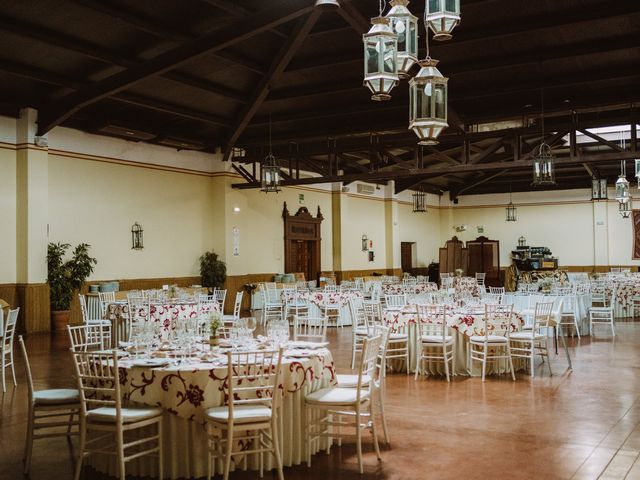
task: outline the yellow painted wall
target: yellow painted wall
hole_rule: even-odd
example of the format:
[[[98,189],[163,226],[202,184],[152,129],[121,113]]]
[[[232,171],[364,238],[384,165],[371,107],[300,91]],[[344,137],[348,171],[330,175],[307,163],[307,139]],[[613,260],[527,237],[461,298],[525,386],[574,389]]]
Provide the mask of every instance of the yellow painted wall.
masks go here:
[[[241,275],[251,273],[284,273],[284,225],[282,217],[283,205],[286,200],[289,212],[292,216],[304,205],[315,218],[319,206],[324,219],[321,225],[321,270],[333,270],[332,247],[331,191],[318,188],[285,188],[277,194],[273,193],[266,194],[256,189],[246,190],[231,189],[231,183],[241,183],[241,178],[229,178],[227,182],[225,211],[226,221],[227,268],[230,275]],[[233,227],[239,229],[239,256],[233,256]],[[303,203],[299,201],[299,194],[305,195]],[[234,212],[234,207],[240,208],[240,212]]]
[[[396,249],[400,252],[400,242],[415,242],[417,258],[414,258],[415,266],[419,268],[427,267],[431,261],[438,262],[438,250],[440,246],[440,211],[436,208],[427,208],[427,213],[413,213],[413,205],[406,202],[399,202],[398,209],[399,241]]]
[[[126,278],[144,278],[198,275],[198,258],[206,249],[217,248],[220,244],[215,239],[224,236],[224,225],[218,222],[202,220],[212,217],[216,206],[210,177],[163,171],[50,155],[49,160],[49,208],[50,240],[76,244],[82,242],[92,244],[91,253],[99,260],[92,278],[99,279]],[[144,229],[144,250],[131,250],[131,227],[136,220]]]
[[[386,269],[386,240],[385,217],[385,201],[378,197],[367,197],[348,194],[343,196],[342,221],[342,270],[365,270],[374,269],[382,271]],[[373,262],[369,262],[367,253],[362,251],[362,244],[361,240],[364,233],[372,241],[375,258]]]
[[[0,283],[16,283],[16,231],[16,150],[7,148],[0,148],[0,252]]]

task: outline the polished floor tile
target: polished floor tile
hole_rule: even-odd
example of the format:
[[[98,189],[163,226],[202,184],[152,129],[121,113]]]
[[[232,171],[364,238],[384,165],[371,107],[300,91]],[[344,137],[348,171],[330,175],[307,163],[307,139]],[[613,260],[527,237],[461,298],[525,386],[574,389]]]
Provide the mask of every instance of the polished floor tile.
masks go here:
[[[537,365],[535,379],[520,371],[515,383],[505,376],[489,377],[484,384],[478,378],[456,377],[450,384],[438,377],[415,378],[402,373],[388,375],[386,404],[391,436],[390,446],[383,446],[383,462],[377,462],[368,439],[365,443],[365,473],[361,476],[358,472],[354,446],[347,438],[341,447],[333,447],[329,456],[321,453],[314,457],[311,470],[304,465],[284,469],[286,479],[479,479],[640,479],[640,323],[618,322],[618,337],[599,336],[593,339],[570,339],[570,349],[574,362],[574,371],[569,371],[562,351],[551,359],[555,375],[550,377],[544,365]],[[10,387],[2,397],[0,421],[0,480],[21,478],[21,460],[26,424],[26,387],[23,364],[17,361],[19,387]],[[54,388],[74,385],[71,359],[62,338],[32,335],[27,341],[37,388]],[[34,454],[31,479],[72,479],[74,444],[70,445],[62,438],[38,441]],[[339,372],[349,372],[351,340],[349,328],[330,330],[331,346]],[[235,472],[231,478],[256,479],[256,472]],[[104,478],[94,472],[85,471],[85,479]],[[264,478],[273,478],[271,471]]]

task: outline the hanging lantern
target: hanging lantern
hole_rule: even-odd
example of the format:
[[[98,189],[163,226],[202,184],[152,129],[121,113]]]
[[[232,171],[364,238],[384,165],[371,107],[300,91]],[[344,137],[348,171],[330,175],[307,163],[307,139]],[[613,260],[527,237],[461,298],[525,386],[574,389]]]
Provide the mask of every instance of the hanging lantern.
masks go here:
[[[398,38],[391,28],[388,18],[376,17],[371,20],[372,28],[363,36],[365,61],[364,65],[364,85],[368,87],[372,93],[372,99],[378,101],[390,100],[390,91],[397,85],[399,80],[397,58]]]
[[[510,185],[510,190],[509,203],[506,207],[506,221],[509,222],[513,222],[517,221],[517,210],[512,201],[512,194],[511,187]]]
[[[629,218],[631,214],[632,210],[632,198],[633,197],[629,196],[626,202],[619,202],[619,212],[623,218]]]
[[[426,0],[427,6],[426,18],[429,28],[434,32],[434,40],[442,41],[451,39],[453,30],[460,22],[460,0]]]
[[[397,67],[399,78],[408,78],[410,69],[417,63],[418,39],[418,32],[417,17],[411,14],[407,6],[410,0],[391,0],[392,7],[385,18],[389,19],[391,28],[397,36]]]
[[[132,249],[140,250],[144,248],[143,241],[143,229],[141,225],[135,222],[131,229],[132,241]]]
[[[640,159],[635,159],[635,175],[638,182],[638,187],[640,190]]]
[[[426,206],[426,196],[423,190],[420,189],[413,194],[413,213],[423,213],[427,211]]]
[[[532,184],[535,186],[548,185],[555,185],[555,178],[554,159],[549,145],[544,142],[538,147],[538,150],[533,160],[533,180]]]
[[[523,247],[526,246],[526,238],[524,236],[520,236],[518,239],[518,245],[519,247]]]
[[[606,179],[600,179],[593,177],[592,180],[592,199],[597,201],[602,200],[606,200],[608,197],[607,190],[607,186]]]
[[[615,199],[620,203],[627,203],[630,199],[630,186],[629,182],[626,178],[626,165],[624,159],[621,163],[621,172],[616,182],[615,186],[616,190]]]
[[[280,192],[280,169],[277,165],[275,156],[270,152],[265,158],[261,166],[261,191],[266,193],[271,192]]]
[[[437,138],[448,125],[447,120],[447,85],[448,79],[441,74],[437,68],[438,60],[427,58],[419,62],[421,68],[417,75],[410,80],[410,104],[409,108],[410,122],[409,128],[418,136],[420,145],[433,145],[438,144]]]

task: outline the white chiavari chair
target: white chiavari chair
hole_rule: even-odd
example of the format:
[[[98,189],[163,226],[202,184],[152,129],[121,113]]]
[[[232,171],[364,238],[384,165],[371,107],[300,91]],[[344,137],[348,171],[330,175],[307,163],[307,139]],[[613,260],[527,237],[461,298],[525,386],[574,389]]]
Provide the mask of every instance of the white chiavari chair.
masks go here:
[[[279,385],[282,357],[282,349],[269,351],[227,352],[228,370],[223,392],[226,405],[207,409],[205,415],[208,437],[207,479],[211,479],[213,462],[218,459],[223,462],[223,480],[228,480],[233,457],[240,457],[246,460],[246,456],[252,454],[260,454],[260,477],[263,477],[263,453],[270,453],[274,456],[279,480],[284,480],[278,436],[278,413],[280,408],[282,392]],[[241,447],[234,450],[237,445]]]
[[[468,360],[469,370],[472,370],[474,360],[482,363],[482,381],[485,381],[487,363],[503,360],[507,361],[512,378],[515,382],[515,376],[510,348],[511,322],[512,317],[513,305],[493,304],[485,304],[484,327],[484,334],[471,336],[469,341]]]
[[[78,295],[83,321],[83,323],[88,326],[94,326],[98,327],[99,337],[103,348],[110,348],[112,345],[112,324],[111,320],[103,319],[93,319],[89,317],[85,296],[81,294]]]
[[[322,315],[327,317],[329,324],[343,328],[343,323],[341,320],[341,308],[340,304],[337,300],[337,291],[328,290],[325,288],[322,301],[319,306]]]
[[[593,325],[610,325],[612,336],[616,335],[615,331],[614,310],[613,304],[616,297],[616,287],[614,286],[611,294],[611,298],[608,298],[605,291],[602,292],[602,297],[597,300],[598,302],[602,302],[603,306],[592,306],[589,310],[589,323],[590,335],[593,336],[595,330]],[[592,300],[592,305],[597,301]],[[593,299],[593,290],[592,292],[592,299]]]
[[[25,476],[29,473],[34,440],[64,436],[70,441],[72,436],[78,435],[78,431],[73,431],[73,427],[79,426],[79,421],[73,418],[80,415],[80,398],[78,389],[59,389],[35,390],[29,361],[25,345],[21,335],[18,339],[27,375],[28,393],[28,420],[24,454],[23,459]]]
[[[375,325],[382,325],[382,310],[380,302],[370,300],[370,301],[365,300],[363,303],[363,308],[368,328]]]
[[[546,359],[550,375],[552,375],[548,344],[548,329],[550,325],[554,302],[547,302],[543,303],[536,303],[535,308],[535,313],[533,317],[533,328],[527,331],[515,332],[510,334],[510,349],[512,357],[526,358],[530,364],[531,377],[534,377],[534,364],[535,356],[538,355]]]
[[[377,406],[382,422],[383,429],[386,445],[390,444],[384,404],[386,385],[385,381],[386,377],[386,352],[388,344],[389,327],[377,325],[370,329],[373,337],[380,335],[382,338],[376,366],[376,380],[374,382],[374,405]],[[357,388],[358,374],[336,374],[337,386],[341,388]],[[341,445],[341,438],[339,438],[339,445]]]
[[[352,352],[351,369],[355,368],[356,355],[362,352],[362,345],[364,340],[368,335],[369,330],[368,328],[367,317],[364,308],[364,300],[360,297],[354,297],[349,300],[349,307],[353,323],[352,334]]]
[[[73,326],[67,324],[67,330],[70,343],[70,350],[73,352],[99,351],[104,349],[101,337],[100,325],[88,325],[82,324]]]
[[[102,454],[116,456],[118,476],[121,480],[126,478],[125,468],[126,462],[147,455],[158,455],[158,471],[155,477],[163,479],[162,434],[162,417],[164,412],[163,408],[132,405],[123,405],[119,377],[117,352],[113,351],[109,354],[92,352],[74,352],[73,356],[80,394],[81,411],[80,416],[80,433],[79,452],[75,473],[75,480],[79,480],[85,458],[92,454]],[[128,432],[144,428],[141,434],[129,439]],[[105,443],[109,438],[113,438],[113,443]],[[88,435],[93,431],[97,435]]]
[[[122,335],[119,335],[119,339],[122,339],[127,342],[131,341],[132,336],[139,330],[140,326],[147,322],[151,321],[151,301],[149,297],[128,295],[127,300],[128,308],[127,321]]]
[[[336,285],[332,284],[326,284],[324,288],[324,292],[327,293],[333,293],[338,291],[338,287]]]
[[[482,296],[482,300],[484,303],[491,304],[499,304],[503,303],[504,295],[505,294],[497,293],[487,293]]]
[[[305,428],[307,463],[311,467],[311,460],[312,444],[323,438],[342,438],[342,428],[354,428],[356,433],[356,449],[360,474],[364,472],[362,454],[362,433],[364,429],[370,428],[372,433],[374,448],[378,459],[381,459],[377,436],[377,430],[372,404],[379,373],[377,363],[382,342],[382,334],[364,340],[363,351],[359,365],[356,388],[332,387],[323,388],[305,396]]]
[[[475,272],[475,278],[478,285],[483,289],[485,288],[485,283],[486,273],[481,272],[477,272],[476,274]]]
[[[495,287],[489,286],[488,289],[490,294],[504,294],[505,292],[505,288],[503,287]]]
[[[218,302],[219,306],[219,311],[224,314],[224,309],[227,292],[227,290],[225,289],[214,289],[213,295]]]
[[[450,382],[450,376],[455,374],[455,338],[450,334],[447,322],[447,307],[444,305],[417,305],[417,312],[418,316],[417,321],[418,347],[416,354],[416,365],[415,380],[420,375],[427,372],[429,370],[424,368],[424,362],[430,362],[435,361],[444,363],[446,380]]]
[[[390,328],[389,337],[386,355],[387,360],[405,361],[406,369],[406,373],[410,375],[409,341],[409,326],[406,317],[400,313],[395,316],[392,312],[391,316],[387,316],[386,326]],[[388,363],[393,370],[394,368],[393,363]]]
[[[312,317],[308,316],[302,317],[294,316],[293,341],[307,341],[321,343],[327,341],[327,329],[328,319],[326,316],[320,317]]]
[[[574,332],[580,340],[580,335],[578,319],[578,303],[577,297],[573,294],[568,295],[563,295],[563,301],[562,310],[560,318],[560,321],[557,326],[557,330],[564,327],[573,327],[572,334],[571,332],[573,338]]]
[[[100,309],[102,318],[106,318],[109,305],[115,302],[115,292],[99,292],[98,295]]]
[[[278,289],[263,288],[262,291],[263,302],[262,317],[262,321],[263,325],[267,325],[268,322],[272,320],[278,320],[282,319],[284,306],[280,297]]]
[[[20,307],[8,311],[7,317],[3,329],[3,335],[0,339],[0,342],[2,342],[0,351],[1,355],[2,371],[2,384],[3,392],[6,392],[6,368],[11,367],[14,387],[17,385],[15,373],[14,355],[13,350],[14,342],[14,338]]]
[[[288,288],[284,287],[282,291],[282,296],[284,303],[284,318],[288,321],[292,316],[308,314],[308,304],[304,304],[304,295],[299,296],[297,288]],[[299,301],[301,305],[298,305]]]
[[[388,310],[400,310],[406,306],[407,302],[406,294],[402,293],[403,294],[389,294],[385,295],[385,308]]]
[[[235,297],[233,313],[228,315],[223,315],[222,318],[223,323],[232,324],[236,322],[240,317],[242,303],[243,297],[243,291],[237,291]]]

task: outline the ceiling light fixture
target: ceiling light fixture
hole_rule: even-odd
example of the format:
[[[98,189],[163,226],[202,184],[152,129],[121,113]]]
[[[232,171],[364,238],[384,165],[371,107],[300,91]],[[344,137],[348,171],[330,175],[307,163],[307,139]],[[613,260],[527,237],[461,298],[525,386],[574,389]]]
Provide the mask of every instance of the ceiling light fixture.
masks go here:
[[[398,51],[398,36],[391,27],[389,19],[382,16],[384,8],[383,0],[379,0],[379,16],[371,19],[372,28],[363,35],[364,51],[364,84],[372,93],[372,100],[381,101],[389,100],[391,91],[399,82],[397,57]]]
[[[270,192],[274,192],[276,193],[280,191],[280,170],[275,157],[272,152],[272,129],[271,114],[269,117],[269,152],[261,164],[261,191],[266,193]]]

